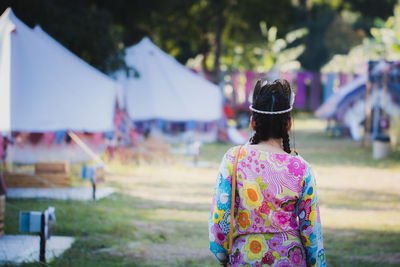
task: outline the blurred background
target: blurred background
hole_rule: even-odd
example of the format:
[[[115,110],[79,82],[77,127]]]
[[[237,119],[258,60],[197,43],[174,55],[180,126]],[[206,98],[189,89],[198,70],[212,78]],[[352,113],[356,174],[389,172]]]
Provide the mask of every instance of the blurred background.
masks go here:
[[[219,161],[230,146],[246,143],[251,135],[249,105],[255,83],[259,78],[288,80],[296,92],[293,130],[290,136],[292,145],[316,169],[326,254],[328,266],[400,266],[400,3],[395,0],[283,0],[279,1],[239,0],[148,1],[2,0],[0,4],[0,88],[0,263],[4,266],[37,266],[40,254],[40,230],[32,230],[21,211],[43,211],[50,206],[55,206],[56,225],[47,240],[46,261],[54,266],[219,266],[208,248],[207,222]]]

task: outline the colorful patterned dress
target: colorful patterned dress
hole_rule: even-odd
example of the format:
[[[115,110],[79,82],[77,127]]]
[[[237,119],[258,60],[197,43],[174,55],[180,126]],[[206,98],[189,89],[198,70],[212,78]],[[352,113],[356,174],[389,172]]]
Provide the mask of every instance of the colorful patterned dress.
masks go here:
[[[323,244],[315,180],[312,167],[299,156],[260,151],[249,145],[244,145],[241,150],[237,166],[237,190],[235,207],[232,255],[227,255],[227,248],[229,240],[231,200],[231,185],[234,160],[239,147],[232,148],[225,154],[221,163],[215,189],[209,221],[210,250],[214,253],[221,264],[228,262],[233,266],[326,266]]]

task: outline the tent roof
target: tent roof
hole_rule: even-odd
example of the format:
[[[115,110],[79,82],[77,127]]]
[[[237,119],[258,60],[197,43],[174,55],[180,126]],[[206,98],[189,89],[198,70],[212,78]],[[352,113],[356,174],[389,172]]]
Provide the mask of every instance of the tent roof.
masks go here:
[[[315,115],[320,118],[326,118],[324,119],[332,118],[336,113],[339,109],[341,104],[349,97],[354,94],[357,90],[363,89],[368,79],[367,75],[363,75],[359,77],[339,88],[337,92],[329,97],[327,101],[323,104],[316,110]]]
[[[21,131],[38,132],[64,130],[96,132],[113,130],[113,118],[118,89],[119,85],[107,76],[91,66],[72,53],[40,29],[33,30],[20,21],[9,7],[0,18],[0,131]]]
[[[217,86],[191,71],[153,44],[150,39],[146,37],[137,44],[126,49],[126,62],[128,66],[136,69],[139,73],[139,78],[126,77],[126,74],[121,72],[117,74],[118,80],[124,85],[126,92],[126,105],[128,113],[133,120],[163,119],[174,121],[187,121],[191,120],[200,121],[210,121],[219,119],[222,114],[222,94],[218,86]]]

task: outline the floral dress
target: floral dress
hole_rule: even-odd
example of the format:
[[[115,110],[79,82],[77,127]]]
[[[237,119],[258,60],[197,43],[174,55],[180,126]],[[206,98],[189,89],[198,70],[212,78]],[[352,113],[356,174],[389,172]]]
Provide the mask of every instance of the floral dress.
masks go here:
[[[221,264],[228,262],[233,266],[259,266],[263,265],[276,266],[326,266],[316,188],[315,178],[311,166],[299,156],[260,151],[249,145],[244,145],[240,151],[237,167],[237,190],[234,214],[234,222],[232,254],[228,256],[227,249],[229,239],[231,203],[231,185],[234,160],[239,147],[231,148],[224,156],[220,166],[210,213],[209,226],[210,249]]]

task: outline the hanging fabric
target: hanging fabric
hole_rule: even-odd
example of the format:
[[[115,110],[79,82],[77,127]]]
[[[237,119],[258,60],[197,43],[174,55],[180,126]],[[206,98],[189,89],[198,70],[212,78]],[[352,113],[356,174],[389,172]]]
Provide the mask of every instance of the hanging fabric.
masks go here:
[[[326,78],[324,85],[323,99],[323,103],[333,94],[334,86],[335,79],[336,75],[332,73],[328,73],[325,78]]]
[[[311,83],[310,94],[308,97],[310,98],[310,109],[313,110],[317,109],[320,106],[321,102],[321,76],[319,72],[313,72],[311,75],[312,79]]]

